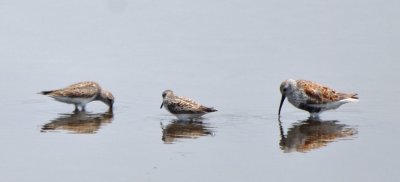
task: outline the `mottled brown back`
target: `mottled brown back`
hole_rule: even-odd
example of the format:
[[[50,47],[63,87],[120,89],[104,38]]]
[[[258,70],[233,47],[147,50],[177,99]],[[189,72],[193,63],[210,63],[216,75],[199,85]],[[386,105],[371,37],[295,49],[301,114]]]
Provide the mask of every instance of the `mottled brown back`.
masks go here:
[[[89,98],[97,95],[99,92],[101,88],[100,87],[96,82],[82,82],[74,84],[73,84],[65,88],[51,91],[46,91],[42,92],[43,94],[52,96],[61,97],[72,97],[70,98],[78,97]]]
[[[305,80],[297,80],[297,85],[299,89],[303,89],[305,94],[310,98],[309,104],[324,104],[341,100],[345,99],[350,98],[358,99],[357,94],[354,94],[340,93],[335,90],[320,84],[313,82]]]

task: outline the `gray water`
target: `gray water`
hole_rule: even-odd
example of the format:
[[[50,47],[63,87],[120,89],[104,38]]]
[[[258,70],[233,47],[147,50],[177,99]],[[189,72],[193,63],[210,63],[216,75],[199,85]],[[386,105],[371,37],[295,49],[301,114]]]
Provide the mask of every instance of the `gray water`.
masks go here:
[[[347,1],[267,1],[130,1],[124,0],[90,1],[74,0],[66,2],[57,1],[3,0],[0,4],[0,78],[2,101],[0,107],[1,120],[0,131],[0,181],[38,181],[42,182],[73,181],[275,181],[399,181],[400,137],[398,116],[400,87],[399,83],[400,1]],[[340,91],[359,93],[360,102],[347,104],[336,110],[322,114],[323,123],[307,120],[309,114],[285,103],[280,121],[277,116],[280,97],[279,84],[287,78],[306,79],[325,84]],[[107,107],[98,101],[87,105],[87,113],[72,113],[73,106],[57,102],[36,92],[63,87],[73,83],[86,80],[97,81],[116,96],[115,113],[107,113]],[[177,122],[174,117],[160,108],[161,94],[164,89],[173,89],[177,95],[190,97],[219,111],[205,116],[201,122],[187,123]]]

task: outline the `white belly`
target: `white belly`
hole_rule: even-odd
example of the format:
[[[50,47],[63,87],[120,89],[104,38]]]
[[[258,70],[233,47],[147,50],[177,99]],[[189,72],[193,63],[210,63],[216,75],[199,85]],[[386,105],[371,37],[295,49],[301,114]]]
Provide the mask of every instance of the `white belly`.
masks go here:
[[[85,105],[90,102],[94,100],[95,96],[94,97],[88,98],[79,98],[63,97],[54,97],[55,100],[66,103],[73,104],[82,105],[80,106]]]
[[[164,107],[167,111],[175,116],[180,120],[192,120],[200,117],[204,115],[205,114],[207,113],[195,114],[176,114],[172,112],[167,108],[169,107],[165,107],[164,105]]]
[[[202,116],[203,115],[205,114],[173,114],[180,120],[190,120],[198,118]]]
[[[320,113],[321,112],[329,110],[334,110],[338,108],[342,105],[351,101],[348,100],[347,99],[343,100],[327,103],[325,104],[311,105],[309,106],[317,107],[321,108],[321,109]]]

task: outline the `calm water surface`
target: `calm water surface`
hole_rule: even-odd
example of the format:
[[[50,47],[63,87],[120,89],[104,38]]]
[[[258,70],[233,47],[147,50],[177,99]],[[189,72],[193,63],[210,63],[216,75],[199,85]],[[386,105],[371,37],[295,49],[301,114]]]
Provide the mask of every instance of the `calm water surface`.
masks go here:
[[[0,2],[0,79],[2,96],[0,135],[0,181],[66,181],[261,181],[399,181],[400,123],[398,117],[400,87],[399,82],[400,3],[396,1],[336,1],[332,2],[310,1],[204,1],[195,2],[177,1],[128,1],[124,0],[51,2],[47,1],[8,0]],[[288,103],[284,104],[281,118],[276,117],[280,99],[279,84],[287,78],[314,80],[345,92],[359,92],[361,102],[344,105],[339,110],[323,113],[321,122],[308,119],[308,114],[295,108]],[[88,104],[86,113],[73,112],[73,106],[57,102],[36,93],[42,90],[54,89],[85,80],[93,80],[114,93],[116,100],[114,113],[108,113],[105,105],[99,102]],[[164,110],[160,110],[161,94],[164,89],[172,89],[179,95],[190,97],[220,111],[205,116],[201,121],[189,123],[179,122]]]

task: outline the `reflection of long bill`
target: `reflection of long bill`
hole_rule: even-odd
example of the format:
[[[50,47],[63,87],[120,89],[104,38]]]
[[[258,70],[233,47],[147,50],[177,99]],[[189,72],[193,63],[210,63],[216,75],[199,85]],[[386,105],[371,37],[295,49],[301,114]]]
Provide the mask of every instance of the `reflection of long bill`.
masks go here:
[[[336,120],[321,120],[310,117],[309,119],[295,123],[292,123],[291,127],[288,128],[286,135],[283,129],[281,121],[278,116],[279,127],[281,138],[279,142],[280,147],[285,153],[292,152],[309,152],[313,150],[328,146],[328,144],[337,141],[346,139],[353,139],[352,136],[354,136],[358,133],[357,128],[343,124]]]
[[[282,94],[281,102],[280,103],[278,115],[280,115],[282,106],[283,106],[284,101],[286,97],[284,97],[286,96]]]

